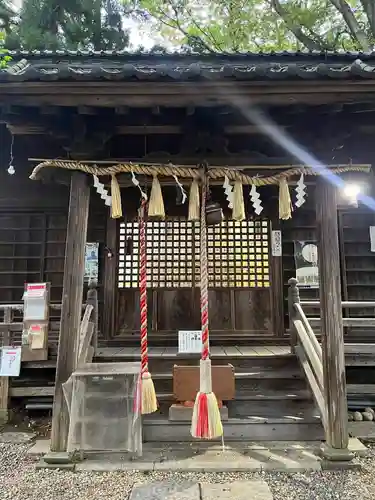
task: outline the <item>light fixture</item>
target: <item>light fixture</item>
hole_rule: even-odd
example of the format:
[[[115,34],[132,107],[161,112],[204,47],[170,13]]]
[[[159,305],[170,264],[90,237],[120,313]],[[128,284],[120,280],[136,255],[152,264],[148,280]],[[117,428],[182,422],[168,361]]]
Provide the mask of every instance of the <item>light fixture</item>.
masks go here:
[[[344,188],[343,192],[345,196],[348,200],[351,205],[354,206],[358,207],[358,197],[362,190],[360,185],[352,183],[347,183]]]
[[[15,168],[13,165],[14,156],[13,155],[14,137],[13,133],[11,136],[10,154],[10,158],[8,167],[7,171],[9,175],[14,175],[15,173]]]

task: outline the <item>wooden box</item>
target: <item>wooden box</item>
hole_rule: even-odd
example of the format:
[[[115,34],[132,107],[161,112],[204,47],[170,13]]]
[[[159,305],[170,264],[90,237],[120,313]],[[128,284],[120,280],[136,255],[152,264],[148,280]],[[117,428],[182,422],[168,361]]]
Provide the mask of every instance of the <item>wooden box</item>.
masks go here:
[[[31,347],[26,345],[22,346],[22,356],[21,358],[22,362],[40,361],[44,361],[48,360],[48,350],[47,348],[37,349],[31,349]]]
[[[196,395],[199,390],[200,379],[199,366],[184,366],[174,365],[173,370],[173,394],[175,399],[180,402],[191,401],[195,400]],[[212,382],[213,390],[218,400],[225,401],[234,399],[235,395],[235,386],[234,367],[229,364],[227,365],[218,365],[212,366]]]

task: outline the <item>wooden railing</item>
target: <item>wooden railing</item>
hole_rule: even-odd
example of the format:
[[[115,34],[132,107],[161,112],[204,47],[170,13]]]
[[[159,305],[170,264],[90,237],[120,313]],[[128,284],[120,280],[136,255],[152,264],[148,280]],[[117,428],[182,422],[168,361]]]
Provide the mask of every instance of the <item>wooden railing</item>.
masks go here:
[[[288,301],[289,322],[291,345],[291,349],[297,356],[302,367],[321,415],[323,424],[326,430],[327,422],[327,411],[324,393],[323,363],[322,348],[312,327],[319,327],[321,320],[319,317],[307,317],[304,311],[308,308],[313,309],[320,309],[320,301],[301,301],[300,299],[297,279],[292,278],[289,280]],[[345,317],[343,320],[343,326],[348,327],[375,328],[375,317]],[[342,307],[347,309],[370,308],[375,308],[375,301],[342,301]]]
[[[296,278],[289,279],[288,305],[291,339],[292,343],[291,348],[298,358],[312,392],[315,401],[319,410],[324,428],[326,429],[327,425],[327,411],[325,403],[324,392],[323,372],[322,351],[321,347],[301,306]]]
[[[375,328],[375,317],[343,317],[342,319],[344,327]],[[375,301],[342,301],[342,309],[354,309],[373,308],[375,312]],[[315,309],[320,307],[320,301],[301,301],[300,304],[304,309],[309,308],[313,308]],[[319,317],[309,317],[308,320],[311,326],[319,327],[321,321]]]

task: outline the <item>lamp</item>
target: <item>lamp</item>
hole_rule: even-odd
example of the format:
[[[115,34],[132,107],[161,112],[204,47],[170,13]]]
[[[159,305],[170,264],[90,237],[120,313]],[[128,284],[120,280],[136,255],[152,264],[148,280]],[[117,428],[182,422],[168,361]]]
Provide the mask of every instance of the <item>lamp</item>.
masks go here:
[[[351,183],[346,183],[345,188],[344,186],[343,192],[344,196],[348,199],[349,204],[355,207],[358,207],[358,198],[359,194],[362,192],[361,186],[359,184]]]

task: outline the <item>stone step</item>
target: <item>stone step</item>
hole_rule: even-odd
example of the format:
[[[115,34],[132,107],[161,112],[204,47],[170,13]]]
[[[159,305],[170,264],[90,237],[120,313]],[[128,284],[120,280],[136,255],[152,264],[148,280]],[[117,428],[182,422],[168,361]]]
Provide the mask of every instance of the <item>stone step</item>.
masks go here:
[[[248,418],[231,418],[223,422],[225,441],[236,441],[244,439],[255,441],[269,441],[273,440],[286,441],[296,441],[307,440],[312,441],[324,439],[324,432],[320,420],[302,419],[297,420],[290,417],[272,417],[263,419],[250,417]],[[174,442],[191,442],[198,441],[191,437],[190,430],[191,425],[190,422],[172,422],[165,418],[145,418],[143,422],[143,438],[145,442],[161,442],[165,441]]]

